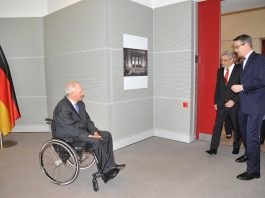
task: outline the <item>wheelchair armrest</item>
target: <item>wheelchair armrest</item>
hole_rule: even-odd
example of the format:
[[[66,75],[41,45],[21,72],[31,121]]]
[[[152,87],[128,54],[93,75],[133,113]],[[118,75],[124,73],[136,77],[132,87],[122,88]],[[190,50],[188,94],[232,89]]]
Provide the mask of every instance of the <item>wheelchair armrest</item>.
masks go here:
[[[45,118],[45,120],[47,124],[51,124],[53,121],[53,119],[51,118]]]

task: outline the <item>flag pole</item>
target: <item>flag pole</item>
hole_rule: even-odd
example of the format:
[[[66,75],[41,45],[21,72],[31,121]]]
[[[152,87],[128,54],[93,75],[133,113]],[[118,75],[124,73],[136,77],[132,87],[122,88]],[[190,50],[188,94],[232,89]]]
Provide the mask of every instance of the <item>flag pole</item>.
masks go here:
[[[2,137],[2,133],[0,131],[0,150],[3,150],[3,144]]]

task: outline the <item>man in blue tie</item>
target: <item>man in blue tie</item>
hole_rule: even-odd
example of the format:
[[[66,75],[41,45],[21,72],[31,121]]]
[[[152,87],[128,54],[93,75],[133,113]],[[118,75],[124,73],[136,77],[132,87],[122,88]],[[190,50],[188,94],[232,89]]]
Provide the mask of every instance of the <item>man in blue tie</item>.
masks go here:
[[[239,122],[242,139],[244,143],[246,150],[245,154],[237,159],[235,160],[238,162],[243,162],[247,161],[247,171],[237,176],[238,179],[245,180],[251,180],[256,178],[260,178],[260,131],[263,118],[265,114],[265,56],[255,53],[252,48],[252,40],[250,36],[244,34],[237,37],[233,40],[234,48],[238,55],[245,58],[243,64],[243,68],[241,72],[240,84],[231,86],[231,88],[235,93],[239,93],[239,102],[240,106],[239,111]]]
[[[106,131],[101,131],[95,126],[93,121],[90,118],[86,110],[84,102],[82,100],[84,96],[84,92],[79,82],[73,81],[69,81],[66,85],[65,91],[66,95],[56,106],[54,110],[53,117],[54,122],[56,131],[56,137],[64,140],[70,143],[76,141],[82,141],[87,143],[91,145],[92,149],[95,153],[98,161],[98,165],[100,170],[103,174],[102,178],[105,183],[109,180],[114,178],[119,172],[121,170],[125,168],[125,164],[116,165],[114,158],[112,136],[110,132]]]

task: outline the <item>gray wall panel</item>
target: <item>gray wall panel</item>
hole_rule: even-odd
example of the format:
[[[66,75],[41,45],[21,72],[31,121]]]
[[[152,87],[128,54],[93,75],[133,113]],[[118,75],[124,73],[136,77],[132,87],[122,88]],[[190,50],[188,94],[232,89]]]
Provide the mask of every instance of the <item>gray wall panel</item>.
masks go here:
[[[43,29],[43,18],[0,18],[0,43],[9,63],[18,102],[21,114],[21,118],[16,121],[16,131],[21,131],[22,128],[27,129],[31,128],[34,132],[36,129],[29,126],[44,126],[44,119],[47,114],[47,104],[45,80],[44,52]]]
[[[48,108],[47,109],[47,116],[51,118],[52,118],[53,114],[53,111],[58,102],[65,96],[63,95],[60,97],[48,97],[47,100],[47,107],[50,107]]]
[[[44,125],[44,120],[47,116],[47,98],[45,97],[18,97],[18,103],[20,108],[21,118],[16,121],[16,126],[19,125]],[[26,131],[21,131],[24,132]]]
[[[191,72],[192,68],[191,52],[174,52],[170,53],[155,53],[154,60],[155,64],[154,69],[154,96],[164,97],[187,98],[191,98],[191,84],[192,76]]]
[[[49,97],[61,97],[64,93],[64,87],[67,81],[71,80],[75,80],[79,81],[82,85],[84,89],[85,93],[87,99],[92,101],[103,102],[105,103],[110,101],[110,67],[108,62],[109,58],[109,50],[99,50],[97,51],[92,51],[84,53],[69,54],[67,55],[50,57],[46,59],[47,79],[47,85],[48,89],[47,92]]]
[[[9,64],[11,73],[12,73],[12,77],[17,96],[46,96],[45,73],[44,62],[44,58],[16,58],[14,59],[9,59],[7,60]]]
[[[190,132],[190,108],[186,109],[182,108],[182,100],[162,98],[154,98],[154,128],[163,129],[189,134]]]
[[[111,105],[99,103],[96,103],[89,101],[84,100],[84,101],[86,105],[86,109],[90,117],[93,121],[96,127],[100,130],[104,130],[111,131]]]
[[[89,50],[94,49],[102,48],[106,47],[107,38],[106,37],[106,32],[107,24],[105,15],[106,13],[105,6],[105,0],[84,0],[77,3],[56,12],[49,15],[44,18],[45,26],[45,45],[46,55],[48,56],[70,52],[76,52]]]
[[[43,57],[44,53],[43,30],[43,18],[0,18],[0,43],[7,57],[32,57],[39,56]]]
[[[111,8],[110,13],[111,11],[111,48],[123,48],[123,34],[130,34],[134,35],[148,38],[148,47],[149,51],[153,51],[153,10],[150,8],[128,0],[111,0]]]
[[[133,136],[142,132],[145,132],[153,129],[153,100],[151,97],[150,99],[140,100],[118,103],[114,103],[112,108],[113,108],[112,128],[112,132],[114,140],[116,140],[124,138]]]
[[[193,105],[194,93],[194,48],[195,44],[194,37],[194,1],[186,1],[155,9],[154,12],[154,128],[158,129],[164,129],[168,131],[184,133],[184,135],[191,136],[193,140],[194,124],[194,109]],[[189,109],[183,108],[181,103],[185,101],[189,102]]]
[[[192,14],[192,1],[186,1],[182,2],[160,8],[154,9],[154,46],[155,44],[154,50],[155,52],[164,51],[187,50],[191,49],[193,36],[192,29],[193,24],[192,19],[193,21]]]

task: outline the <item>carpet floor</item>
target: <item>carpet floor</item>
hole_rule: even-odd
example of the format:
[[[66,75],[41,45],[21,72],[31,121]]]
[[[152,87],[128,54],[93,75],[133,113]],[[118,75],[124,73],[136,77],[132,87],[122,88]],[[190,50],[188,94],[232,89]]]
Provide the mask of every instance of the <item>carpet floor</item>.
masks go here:
[[[243,198],[247,197],[256,198],[261,198],[265,197],[265,154],[261,152],[261,178],[248,181],[243,181],[236,179],[236,176],[246,170],[246,163],[236,163],[235,159],[245,152],[242,148],[237,156],[231,154],[232,146],[220,145],[217,155],[210,156],[205,152],[209,147],[209,142],[198,141],[188,144],[156,137],[150,138],[115,151],[116,163],[126,163],[126,168],[117,175],[118,176],[106,184],[100,179],[98,179],[99,187],[99,192],[94,192],[92,185],[92,173],[96,171],[95,166],[87,170],[81,170],[77,179],[71,184],[64,186],[59,186],[49,181],[43,174],[40,168],[39,161],[39,151],[44,142],[50,138],[50,133],[13,133],[4,139],[9,140],[16,141],[17,145],[0,151],[0,198],[56,198],[60,197],[67,198],[99,197],[106,198],[172,198],[192,198]]]

